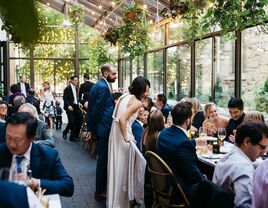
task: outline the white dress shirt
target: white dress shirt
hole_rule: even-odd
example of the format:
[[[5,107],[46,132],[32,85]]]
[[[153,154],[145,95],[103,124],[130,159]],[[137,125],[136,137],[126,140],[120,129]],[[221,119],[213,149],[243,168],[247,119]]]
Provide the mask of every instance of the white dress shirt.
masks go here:
[[[109,83],[106,79],[107,78],[103,77],[101,78],[104,79],[108,86],[111,93],[112,93],[112,91],[111,87]]]
[[[24,158],[21,163],[21,165],[22,173],[23,173],[27,174],[27,170],[30,165],[30,156],[32,145],[31,143],[30,146],[24,155],[13,155],[12,160],[11,166],[10,171],[11,169],[10,176],[10,181],[12,181],[22,185],[25,185],[24,182],[20,181],[17,181],[15,177],[16,172],[17,168],[16,156],[24,156]]]
[[[25,83],[20,82],[20,85],[21,91],[25,96],[26,98],[27,96],[26,90]]]
[[[243,206],[243,208],[249,208],[253,206],[251,204],[252,186],[254,170],[254,167],[251,160],[248,157],[238,146],[234,146],[232,150],[220,159],[216,165],[212,181],[223,188],[228,192],[233,194],[235,198],[234,200],[235,206]]]
[[[74,102],[72,103],[77,104],[78,104],[77,99],[76,87],[72,84],[70,84],[71,86],[72,91],[74,98]]]

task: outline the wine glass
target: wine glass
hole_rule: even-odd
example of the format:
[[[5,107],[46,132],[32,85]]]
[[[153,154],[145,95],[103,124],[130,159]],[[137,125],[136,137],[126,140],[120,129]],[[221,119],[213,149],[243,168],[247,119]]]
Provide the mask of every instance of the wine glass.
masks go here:
[[[226,136],[226,132],[225,128],[218,128],[218,135],[219,141],[221,146],[223,146],[224,142],[223,144],[223,140],[224,140]]]
[[[205,138],[207,135],[207,130],[205,128],[201,127],[199,129],[199,137],[201,138]]]

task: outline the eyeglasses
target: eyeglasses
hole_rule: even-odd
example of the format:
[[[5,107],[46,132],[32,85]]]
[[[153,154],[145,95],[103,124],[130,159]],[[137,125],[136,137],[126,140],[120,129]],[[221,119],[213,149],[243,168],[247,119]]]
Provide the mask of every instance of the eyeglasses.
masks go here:
[[[268,145],[266,146],[259,143],[256,144],[263,150],[266,150],[268,147]]]

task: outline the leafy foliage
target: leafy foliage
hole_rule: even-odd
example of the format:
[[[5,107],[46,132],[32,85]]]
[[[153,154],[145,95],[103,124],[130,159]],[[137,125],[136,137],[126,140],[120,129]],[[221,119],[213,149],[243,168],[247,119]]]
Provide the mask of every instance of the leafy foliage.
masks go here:
[[[268,78],[267,78],[262,89],[257,93],[255,97],[256,105],[256,109],[259,111],[268,113]]]
[[[122,24],[117,26],[116,30],[118,34],[118,40],[117,40],[120,48],[123,53],[129,53],[130,58],[133,58],[140,55],[144,54],[148,48],[150,39],[149,35],[148,26],[148,25],[145,18],[145,14],[141,6],[141,5],[136,2],[132,5],[125,5],[123,15],[123,22]],[[109,40],[113,45],[115,41],[115,39],[111,40],[113,41]]]
[[[165,17],[171,17],[175,19],[176,17],[180,17],[187,25],[184,32],[184,39],[188,40],[190,44],[196,39],[200,38],[201,36],[210,31],[214,31],[215,29],[220,28],[223,36],[232,30],[235,31],[241,31],[247,27],[254,25],[258,25],[262,31],[267,31],[262,24],[268,19],[266,14],[264,8],[268,3],[268,0],[223,0],[171,0],[169,8],[164,8],[160,13]]]
[[[12,37],[10,39],[16,43],[21,43],[28,46],[35,43],[38,39],[40,35],[40,28],[42,27],[35,5],[35,1],[31,0],[14,0],[10,1],[4,0],[0,0],[0,9],[1,17],[3,21],[3,25],[1,29],[7,31]]]
[[[75,27],[84,22],[84,8],[81,6],[77,4],[73,4],[69,9],[68,11],[68,15],[71,21],[74,25]]]

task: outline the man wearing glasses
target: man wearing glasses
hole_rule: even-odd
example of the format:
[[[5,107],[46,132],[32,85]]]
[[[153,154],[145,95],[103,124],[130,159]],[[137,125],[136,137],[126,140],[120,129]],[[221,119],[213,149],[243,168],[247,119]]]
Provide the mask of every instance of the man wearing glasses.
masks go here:
[[[4,143],[5,141],[6,130],[5,126],[7,113],[8,109],[8,103],[4,101],[0,101],[0,143]]]
[[[220,160],[216,165],[213,177],[213,182],[220,186],[230,193],[234,196],[234,203],[236,207],[240,206],[244,208],[252,207],[251,203],[252,185],[254,171],[254,167],[252,163],[259,157],[266,153],[268,145],[268,127],[264,124],[256,122],[249,122],[241,125],[237,128],[236,139],[235,141],[236,143],[232,150],[223,157]]]

